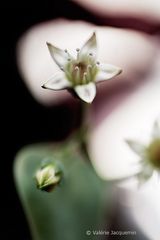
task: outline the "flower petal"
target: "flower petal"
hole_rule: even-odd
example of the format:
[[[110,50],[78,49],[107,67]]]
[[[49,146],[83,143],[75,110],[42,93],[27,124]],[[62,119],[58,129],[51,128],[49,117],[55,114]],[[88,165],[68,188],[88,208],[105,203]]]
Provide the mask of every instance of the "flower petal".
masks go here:
[[[57,65],[61,68],[62,68],[69,62],[67,61],[73,59],[73,57],[67,52],[69,51],[62,50],[56,47],[49,43],[47,43],[48,48],[51,56]]]
[[[144,157],[145,151],[145,146],[142,144],[138,142],[130,140],[126,140],[126,142],[133,151],[137,154],[142,157],[143,155]]]
[[[79,97],[79,98],[88,103],[91,103],[95,97],[96,95],[96,87],[94,83],[88,83],[90,84],[80,85],[76,86],[74,89],[76,93]]]
[[[62,72],[63,73],[58,73],[56,74],[52,77],[45,83],[42,86],[42,88],[54,90],[61,90],[67,88],[71,86],[70,82],[66,79],[64,73]]]
[[[155,121],[153,128],[153,133],[152,134],[153,138],[158,139],[156,138],[160,138],[160,126],[158,121]]]
[[[122,71],[122,69],[113,65],[109,64],[100,64],[98,68],[99,68],[99,71],[96,77],[96,82],[108,80],[112,78],[117,75],[119,75]]]
[[[152,175],[154,170],[153,169],[151,166],[146,164],[147,165],[141,167],[143,168],[141,172],[137,174],[137,176],[139,181],[139,185],[141,185],[147,181],[148,179],[149,181],[149,179]]]
[[[83,61],[87,58],[90,53],[91,55],[91,57],[95,60],[96,60],[97,54],[97,44],[95,31],[90,38],[88,40],[82,47],[80,50],[78,57],[79,61]]]

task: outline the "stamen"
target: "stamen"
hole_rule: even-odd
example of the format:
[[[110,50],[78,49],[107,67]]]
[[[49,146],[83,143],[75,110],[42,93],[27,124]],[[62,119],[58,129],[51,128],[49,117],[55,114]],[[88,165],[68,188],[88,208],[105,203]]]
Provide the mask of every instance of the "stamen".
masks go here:
[[[80,49],[78,48],[76,49],[77,53],[77,59],[79,59],[79,57]]]
[[[71,61],[70,57],[69,59],[68,57],[67,61]]]
[[[93,54],[91,53],[89,53],[89,56],[93,56]]]
[[[64,52],[67,53],[68,53],[67,49],[65,49]]]
[[[80,69],[79,68],[77,65],[75,68],[76,71]]]
[[[98,69],[97,64],[94,64],[92,68],[92,78],[94,78],[97,73]]]
[[[90,82],[91,81],[92,73],[92,65],[90,64],[88,65],[87,66],[87,82]]]
[[[73,75],[74,82],[77,84],[79,84],[80,80],[80,68],[77,66],[76,65],[74,69],[75,71],[75,75]]]
[[[63,71],[64,69],[61,65],[60,69]]]
[[[100,62],[98,61],[95,63],[98,65],[100,65]]]
[[[91,69],[92,67],[92,65],[90,64],[86,66],[88,67],[86,68]]]
[[[87,82],[87,72],[84,72],[83,75],[83,82],[81,83],[86,84]]]
[[[67,61],[68,59],[68,63],[66,67],[65,68],[65,72],[69,80],[71,81],[72,77],[72,73],[74,69],[73,66],[72,62],[71,61],[70,62],[68,58]]]

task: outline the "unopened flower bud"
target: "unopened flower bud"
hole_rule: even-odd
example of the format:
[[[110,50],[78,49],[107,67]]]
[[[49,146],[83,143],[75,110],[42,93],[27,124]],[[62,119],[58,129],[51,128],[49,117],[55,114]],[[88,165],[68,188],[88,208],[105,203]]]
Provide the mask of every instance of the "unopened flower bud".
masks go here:
[[[35,175],[36,182],[37,184],[37,188],[44,191],[50,192],[60,181],[62,177],[61,171],[53,164],[51,163],[47,165],[38,169]]]

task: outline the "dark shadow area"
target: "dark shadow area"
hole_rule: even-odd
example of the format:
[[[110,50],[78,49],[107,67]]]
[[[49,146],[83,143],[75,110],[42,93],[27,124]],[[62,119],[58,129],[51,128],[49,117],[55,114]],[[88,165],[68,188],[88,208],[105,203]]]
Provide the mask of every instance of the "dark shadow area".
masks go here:
[[[1,227],[2,231],[1,233],[4,239],[13,239],[20,240],[31,239],[28,227],[23,210],[14,185],[12,170],[14,158],[17,152],[24,146],[35,142],[56,141],[65,138],[78,123],[76,121],[78,114],[75,110],[75,106],[69,105],[62,105],[61,107],[53,108],[46,108],[35,101],[30,94],[19,74],[16,63],[16,54],[15,50],[17,41],[22,34],[30,27],[35,24],[40,22],[59,17],[74,18],[84,18],[88,21],[90,17],[87,13],[86,17],[84,12],[73,4],[68,1],[59,0],[61,1],[24,1],[20,3],[15,1],[10,3],[5,2],[0,11],[1,21],[1,107],[1,129],[2,149],[1,168],[2,172],[1,177],[1,204],[2,210],[1,215],[2,223]]]

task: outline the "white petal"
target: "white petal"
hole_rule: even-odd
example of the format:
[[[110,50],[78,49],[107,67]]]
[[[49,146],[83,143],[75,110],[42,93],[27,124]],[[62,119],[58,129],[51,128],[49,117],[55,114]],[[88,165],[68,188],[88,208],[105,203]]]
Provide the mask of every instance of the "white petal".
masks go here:
[[[85,60],[88,55],[88,54],[92,54],[93,59],[96,59],[97,55],[97,44],[95,31],[90,38],[88,40],[83,46],[80,50],[79,55],[79,60],[81,61]]]
[[[108,80],[121,73],[122,71],[122,69],[113,65],[109,64],[100,64],[99,66],[99,70],[100,70],[97,75],[96,78],[96,82]]]
[[[145,146],[138,142],[130,140],[126,140],[126,142],[133,151],[137,154],[141,156],[143,156],[145,151]]]
[[[139,183],[140,185],[146,182],[153,174],[153,169],[150,165],[146,165],[141,167],[144,168],[142,170],[138,175]]]
[[[94,83],[88,83],[90,84],[80,85],[76,86],[74,89],[75,91],[79,97],[79,98],[88,103],[91,103],[95,97],[96,95],[96,87]]]
[[[42,87],[48,89],[55,90],[59,90],[67,88],[71,86],[70,82],[66,79],[64,73],[58,73],[56,74],[52,77],[45,83],[44,83]]]
[[[159,123],[157,120],[154,124],[153,129],[153,133],[152,134],[153,138],[160,138],[160,128]]]
[[[65,52],[65,51],[58,48],[49,43],[47,43],[48,48],[51,56],[58,66],[63,68],[68,62],[69,59],[73,59],[73,57],[67,52]]]

